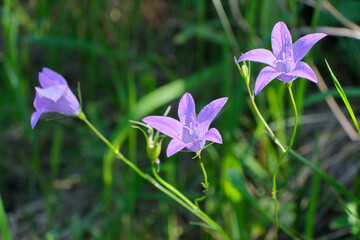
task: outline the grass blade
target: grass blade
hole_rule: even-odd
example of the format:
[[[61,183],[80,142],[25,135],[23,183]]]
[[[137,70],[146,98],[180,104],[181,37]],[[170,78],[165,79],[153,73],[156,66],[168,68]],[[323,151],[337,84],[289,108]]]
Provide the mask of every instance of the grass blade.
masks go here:
[[[327,61],[325,60],[326,63],[329,71],[333,80],[334,84],[342,99],[345,104],[346,107],[352,119],[357,130],[360,136],[360,129],[353,111],[348,100],[344,91],[336,77],[333,73],[332,70],[329,65]]]
[[[12,239],[6,216],[6,213],[3,204],[2,199],[0,194],[0,222],[1,238],[4,240],[10,240]]]

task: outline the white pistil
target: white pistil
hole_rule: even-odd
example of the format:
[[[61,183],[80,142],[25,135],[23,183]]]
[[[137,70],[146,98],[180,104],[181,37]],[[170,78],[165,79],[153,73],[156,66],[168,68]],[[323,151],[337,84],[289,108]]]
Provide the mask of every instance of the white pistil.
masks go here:
[[[198,134],[199,136],[198,130],[195,126],[194,128],[192,121],[189,126],[184,125],[186,126],[182,126],[190,132],[183,132],[183,137],[184,141],[188,142],[192,142],[197,139],[198,139]]]
[[[293,61],[291,58],[285,58],[285,53],[283,53],[282,58],[282,60],[280,60],[280,59],[274,62],[275,67],[279,67],[281,68],[279,69],[285,72],[287,72],[287,73],[292,71],[292,67]],[[281,65],[279,66],[278,66],[278,63],[281,63],[285,65],[285,70]],[[290,62],[289,67],[288,64],[285,63],[288,61]]]

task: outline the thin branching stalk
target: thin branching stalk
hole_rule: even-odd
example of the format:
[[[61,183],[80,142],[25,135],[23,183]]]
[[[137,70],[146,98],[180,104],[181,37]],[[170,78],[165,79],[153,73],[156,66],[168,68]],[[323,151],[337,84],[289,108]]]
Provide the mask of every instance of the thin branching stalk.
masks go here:
[[[197,210],[197,207],[186,197],[178,190],[166,181],[160,177],[155,166],[155,164],[152,164],[152,171],[155,178],[158,182],[159,182],[176,195],[184,202],[189,205],[192,209]]]
[[[272,195],[274,203],[275,219],[275,239],[278,239],[278,215],[277,202],[277,198],[276,193],[277,195],[276,181],[277,173],[283,160],[290,150],[292,148],[296,133],[297,127],[297,122],[298,118],[297,109],[293,94],[291,88],[291,84],[288,84],[288,89],[291,100],[294,110],[294,114],[295,118],[294,127],[291,139],[290,138],[290,143],[286,150],[283,154],[278,162],[273,175],[273,188]]]
[[[283,153],[284,152],[286,151],[285,149],[280,142],[276,137],[275,135],[263,117],[258,108],[255,102],[255,100],[254,96],[251,92],[249,85],[247,85],[247,87],[250,98],[252,105],[261,121],[264,125],[267,130],[271,136],[274,142],[279,146]]]
[[[194,201],[197,207],[199,208],[198,202],[201,201],[205,200],[207,197],[207,193],[209,185],[207,175],[203,162],[202,162],[200,153],[199,152],[198,156],[200,164],[204,177],[204,183],[202,183],[203,188],[204,186],[204,191],[205,195],[201,197],[195,199],[195,201]]]
[[[117,159],[121,160],[143,178],[149,182],[155,187],[164,193],[177,202],[185,208],[201,219],[207,224],[214,230],[220,233],[225,240],[229,240],[229,238],[222,228],[213,220],[205,213],[191,203],[191,205],[187,204],[191,201],[181,194],[183,197],[179,197],[167,188],[165,187],[149,175],[145,173],[137,167],[134,163],[129,160],[113,145],[88,121],[84,113],[82,111],[77,117],[84,121],[95,134],[113,151]],[[177,190],[176,191],[177,193],[181,193]],[[173,191],[175,189],[172,187]]]

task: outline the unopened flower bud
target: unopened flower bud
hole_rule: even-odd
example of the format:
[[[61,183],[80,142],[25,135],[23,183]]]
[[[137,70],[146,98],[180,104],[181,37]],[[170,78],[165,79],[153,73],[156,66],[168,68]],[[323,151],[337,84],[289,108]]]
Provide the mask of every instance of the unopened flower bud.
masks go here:
[[[243,64],[240,69],[240,73],[241,75],[245,81],[246,85],[249,85],[250,79],[250,75],[249,70],[246,64]]]
[[[158,158],[161,152],[161,146],[162,140],[157,140],[157,141],[150,143],[150,141],[148,145],[147,148],[147,154],[151,162],[155,162]],[[150,140],[150,138],[148,139]]]

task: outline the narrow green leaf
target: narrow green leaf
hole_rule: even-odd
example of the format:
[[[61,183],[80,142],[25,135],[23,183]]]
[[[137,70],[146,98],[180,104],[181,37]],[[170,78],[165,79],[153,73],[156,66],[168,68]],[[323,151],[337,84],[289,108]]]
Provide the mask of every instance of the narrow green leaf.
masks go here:
[[[1,196],[0,194],[0,225],[1,235],[1,239],[6,240],[11,240],[12,238],[10,232],[9,225],[8,227],[8,222],[6,217],[6,213],[4,208]]]
[[[360,129],[353,111],[347,98],[345,93],[336,77],[333,73],[332,70],[329,65],[327,61],[325,60],[326,63],[329,71],[333,80],[334,84],[342,99],[346,106],[347,110],[348,110],[356,128],[360,136]]]

